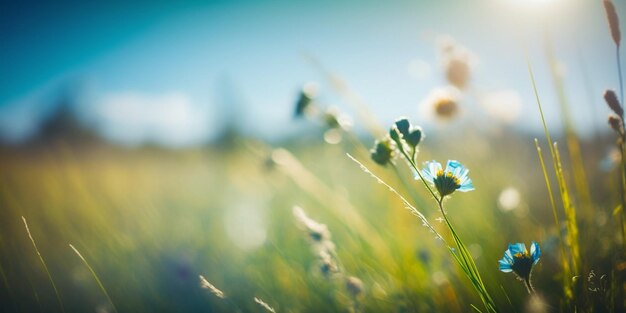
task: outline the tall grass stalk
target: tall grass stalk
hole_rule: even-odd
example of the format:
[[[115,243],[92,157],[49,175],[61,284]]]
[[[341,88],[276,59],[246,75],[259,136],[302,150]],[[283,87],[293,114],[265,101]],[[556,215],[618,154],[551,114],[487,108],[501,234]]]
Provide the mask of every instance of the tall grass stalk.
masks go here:
[[[358,164],[363,170],[374,178],[380,183],[384,185],[401,199],[410,211],[422,221],[423,225],[427,227],[436,234],[437,238],[441,239],[446,245],[453,258],[457,262],[472,284],[474,288],[478,293],[484,305],[488,312],[498,312],[496,305],[486,288],[470,253],[466,246],[462,241],[447,217],[443,204],[443,197],[438,197],[431,187],[424,180],[421,173],[415,164],[414,160],[408,156],[404,149],[400,148],[400,150],[404,155],[409,163],[419,175],[424,185],[436,201],[445,221],[447,226],[450,231],[458,251],[458,253],[450,246],[428,221],[422,213],[413,206],[393,188],[375,175],[360,162],[348,154],[348,157]],[[476,310],[480,312],[476,307],[472,306]]]
[[[567,222],[568,235],[571,241],[571,250],[572,264],[575,275],[576,274],[580,273],[580,254],[579,245],[573,243],[578,243],[578,228],[576,218],[576,211],[572,204],[569,192],[566,184],[559,150],[557,142],[552,145],[554,145],[557,167],[557,178],[559,182],[560,190]]]
[[[557,211],[553,193],[548,174],[542,154],[541,148],[539,145],[537,138],[535,138],[535,143],[537,150],[542,170],[546,184],[547,189],[557,232],[559,240],[559,244],[561,251],[561,264],[563,267],[563,285],[564,293],[567,299],[571,299],[573,296],[573,292],[568,278],[572,276],[571,271],[565,247],[563,236],[561,230],[560,223]]]
[[[551,76],[555,87],[564,127],[567,147],[571,161],[574,186],[576,193],[579,197],[580,203],[586,218],[591,219],[593,212],[590,193],[582,155],[580,145],[573,126],[573,121],[570,109],[570,105],[565,91],[563,78],[558,69],[558,65],[552,49],[551,41],[547,37],[546,42],[546,50]]]
[[[619,25],[619,19],[616,8],[612,1],[608,0],[604,0],[603,3],[605,10],[611,36],[615,44],[616,50],[616,58],[618,78],[620,93],[620,102],[623,108],[624,104],[624,91],[623,78],[620,53],[621,41],[621,33]],[[625,136],[622,134],[620,145],[621,159],[621,210],[620,215],[622,234],[622,241],[625,252],[626,250],[626,147]],[[623,110],[620,116],[623,126],[624,124],[624,113]]]
[[[46,273],[50,281],[54,291],[61,310],[63,312],[65,312],[64,306],[62,301],[58,290],[50,272],[45,261],[40,252],[30,231],[26,220],[24,216],[22,216],[22,219],[27,233],[31,241],[40,261],[43,266]]]
[[[93,269],[79,251],[71,244],[69,244],[70,247],[77,255],[80,258],[91,273],[94,278],[94,279],[103,293],[106,297],[115,312],[118,312],[112,300],[104,286],[97,275]]]
[[[560,158],[557,154],[555,147],[553,147],[552,142],[553,142],[548,129],[537,88],[531,64],[526,54],[527,67],[535,96],[544,130],[545,136],[549,144],[550,153],[551,153],[553,166],[558,182],[564,211],[567,223],[568,233],[568,241],[570,245],[571,253],[571,267],[574,272],[570,273],[574,276],[579,276],[579,271],[580,257],[578,253],[573,253],[579,251],[579,243],[577,235],[577,226],[575,209],[571,203],[562,168],[560,165]]]
[[[624,101],[623,80],[623,78],[622,70],[621,65],[620,48],[618,45],[616,48],[616,58],[617,62],[618,76],[620,91],[620,101],[623,105]]]
[[[254,299],[255,303],[256,303],[267,312],[276,313],[276,310],[264,301],[261,299],[257,297],[254,297]]]

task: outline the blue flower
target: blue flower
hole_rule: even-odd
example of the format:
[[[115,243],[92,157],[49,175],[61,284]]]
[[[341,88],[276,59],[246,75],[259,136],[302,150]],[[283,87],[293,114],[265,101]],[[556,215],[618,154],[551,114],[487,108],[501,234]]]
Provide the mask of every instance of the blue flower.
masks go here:
[[[513,272],[524,281],[529,282],[531,273],[533,266],[540,260],[541,252],[539,245],[533,241],[530,248],[530,253],[526,248],[524,243],[509,244],[508,248],[505,252],[504,257],[499,262],[499,270],[503,272]]]
[[[474,188],[471,180],[468,176],[469,170],[464,167],[461,163],[455,160],[448,160],[445,170],[443,170],[441,164],[434,161],[426,162],[425,167],[421,172],[424,179],[435,186],[440,195],[443,197],[452,193],[457,190],[463,192],[474,190]]]

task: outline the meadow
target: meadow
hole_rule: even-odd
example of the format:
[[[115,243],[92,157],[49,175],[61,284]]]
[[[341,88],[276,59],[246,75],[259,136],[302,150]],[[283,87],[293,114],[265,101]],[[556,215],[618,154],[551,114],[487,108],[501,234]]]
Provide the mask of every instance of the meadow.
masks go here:
[[[125,148],[98,140],[76,141],[57,138],[36,144],[0,148],[0,312],[507,312],[622,312],[626,310],[625,205],[624,116],[619,87],[614,94],[597,95],[613,112],[603,130],[581,138],[573,129],[564,97],[546,104],[537,91],[537,118],[546,128],[541,137],[472,115],[460,119],[456,114],[463,103],[447,93],[433,98],[432,112],[442,125],[430,130],[401,117],[392,125],[381,125],[349,87],[327,72],[328,86],[354,108],[353,122],[316,100],[316,89],[305,85],[294,106],[295,119],[313,126],[304,134],[285,128],[296,135],[272,144],[236,133],[220,143],[186,149],[171,150],[148,146]],[[451,53],[445,77],[460,93],[467,89],[470,67],[444,46],[444,53]],[[544,119],[541,105],[558,105],[564,124]],[[609,30],[618,50],[621,40],[614,11],[607,7]],[[557,76],[555,86],[536,86],[529,60],[529,86],[562,90]],[[443,165],[430,171],[425,162],[435,160]],[[529,251],[520,250],[515,244],[524,242]],[[352,124],[360,126],[365,131],[353,131]]]

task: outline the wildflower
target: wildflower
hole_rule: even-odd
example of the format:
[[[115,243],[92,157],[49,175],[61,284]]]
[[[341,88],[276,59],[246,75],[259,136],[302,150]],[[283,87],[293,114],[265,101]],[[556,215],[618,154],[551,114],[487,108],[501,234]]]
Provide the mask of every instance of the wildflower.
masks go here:
[[[385,165],[389,163],[393,159],[395,147],[394,142],[389,138],[387,137],[379,141],[377,140],[374,147],[370,152],[371,157],[373,161],[374,161],[380,165]]]
[[[301,117],[305,115],[312,109],[312,105],[317,94],[318,90],[318,85],[314,83],[309,83],[304,85],[301,91],[300,91],[298,99],[296,103],[296,107],[294,115],[296,117]]]
[[[457,103],[452,98],[446,97],[440,97],[442,98],[437,98],[433,105],[435,112],[438,117],[445,118],[451,118],[456,114],[457,110]]]
[[[442,56],[444,73],[447,81],[452,85],[460,89],[464,89],[469,83],[471,75],[472,66],[474,62],[474,56],[468,49],[458,43],[450,37],[445,36],[439,39],[440,52]]]
[[[469,170],[464,167],[461,163],[455,160],[448,160],[445,170],[443,170],[441,164],[434,161],[426,162],[426,166],[421,172],[425,180],[435,186],[441,197],[452,194],[456,190],[463,192],[474,190],[474,188],[471,180],[468,176]]]
[[[451,87],[435,88],[420,105],[420,114],[425,116],[443,121],[449,120],[455,117],[459,112],[459,107],[458,103],[459,99],[459,92],[457,88]]]
[[[520,279],[524,281],[530,294],[533,290],[530,284],[531,271],[534,265],[539,261],[541,253],[539,245],[533,241],[531,245],[530,252],[527,250],[524,243],[509,244],[508,248],[505,252],[504,257],[498,261],[499,265],[499,270],[503,272],[514,272]]]

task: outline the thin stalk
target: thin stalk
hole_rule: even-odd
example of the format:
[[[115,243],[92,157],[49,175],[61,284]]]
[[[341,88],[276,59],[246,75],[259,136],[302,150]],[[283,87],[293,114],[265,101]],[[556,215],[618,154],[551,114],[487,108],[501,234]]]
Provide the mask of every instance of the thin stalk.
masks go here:
[[[390,165],[393,169],[396,176],[397,176],[401,183],[403,187],[417,205],[419,207],[423,207],[425,206],[422,200],[419,196],[415,194],[414,189],[413,187],[412,189],[410,184],[401,173],[396,165],[390,162]]]
[[[565,180],[563,176],[562,170],[557,159],[559,159],[557,153],[551,143],[553,142],[549,133],[545,119],[534,76],[530,62],[526,53],[526,59],[528,71],[540,114],[546,138],[548,140],[550,152],[552,157],[553,165],[561,193],[563,205],[568,222],[568,227],[572,230],[577,229],[576,225],[575,210],[571,204],[565,183]],[[572,258],[572,266],[574,271],[573,275],[578,275],[578,266],[579,260],[576,254],[573,253]],[[577,238],[570,233],[568,233],[572,247],[578,247],[578,243]]]
[[[533,286],[531,285],[530,277],[526,279],[524,279],[524,283],[526,287],[528,292],[530,295],[534,295],[536,293]]]
[[[549,67],[553,82],[555,88],[563,122],[566,140],[567,148],[570,157],[575,191],[579,198],[581,207],[583,208],[582,213],[586,214],[586,219],[591,219],[593,214],[592,209],[591,197],[588,184],[582,155],[580,145],[573,126],[573,121],[570,109],[570,105],[565,90],[563,76],[558,74],[557,65],[552,48],[551,41],[546,37],[545,45],[547,57],[550,65]]]
[[[488,310],[493,311],[497,311],[495,304],[489,294],[484,284],[470,252],[460,238],[447,217],[443,203],[444,197],[440,197],[437,201],[440,210],[455,242],[465,266],[471,275],[470,278],[477,289],[481,298]]]
[[[569,193],[565,180],[561,159],[556,141],[554,144],[554,148],[556,156],[557,170],[557,179],[559,182],[565,213],[567,219],[568,235],[570,239],[572,262],[573,269],[575,274],[579,274],[580,264],[580,255],[578,241],[578,228],[576,220],[576,212],[570,200]]]
[[[22,219],[27,233],[39,258],[39,259],[43,266],[45,270],[50,281],[56,296],[58,302],[62,312],[65,312],[64,306],[57,288],[55,283],[49,270],[41,254],[29,229],[26,219],[22,216]]]
[[[618,73],[620,92],[620,100],[623,106],[624,102],[623,82],[620,53],[620,48],[619,44],[616,48],[616,57],[617,63]],[[624,117],[623,113],[622,115],[622,119]]]
[[[561,262],[563,267],[564,273],[563,277],[564,283],[565,295],[569,298],[573,296],[570,285],[568,281],[568,277],[570,276],[570,270],[569,263],[566,256],[565,244],[561,230],[553,193],[545,164],[537,138],[535,138],[535,143],[537,150],[547,189],[555,223],[555,224],[559,239],[559,245],[561,249]]]
[[[626,254],[626,226],[625,215],[624,211],[626,208],[626,160],[625,158],[626,154],[624,145],[624,135],[621,138],[621,143],[619,143],[619,146],[621,154],[621,158],[620,167],[621,171],[620,180],[620,190],[621,194],[620,198],[621,206],[620,218],[621,224],[622,240],[623,250]]]
[[[621,219],[622,242],[625,252],[626,250],[626,220],[625,216],[626,204],[626,143],[626,137],[623,130],[622,130],[620,146],[621,158],[621,180],[620,178],[621,186],[621,201],[622,205],[621,216],[620,221]],[[621,65],[620,50],[620,45],[616,45],[616,57],[618,73],[620,93],[620,102],[623,107],[624,105],[624,91],[622,71]],[[623,111],[620,117],[623,127],[626,127],[624,124],[624,113]]]
[[[86,260],[76,248],[71,244],[69,244],[70,248],[74,251],[83,262],[88,269],[91,273],[94,278],[94,279],[103,293],[106,297],[115,312],[118,312],[112,300],[109,295],[104,286],[93,269]]]
[[[410,157],[401,144],[398,148],[420,178],[420,180],[433,197],[437,203],[445,221],[450,231],[461,256],[460,258],[452,249],[451,252],[466,274],[479,294],[483,303],[487,309],[492,312],[497,312],[496,306],[485,287],[475,264],[469,252],[452,226],[448,219],[443,206],[443,197],[439,197],[425,180],[421,172],[412,157]]]
[[[500,287],[508,302],[510,306],[511,311],[514,312],[514,307],[510,298],[508,294],[502,285],[500,285]]]

